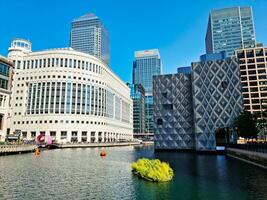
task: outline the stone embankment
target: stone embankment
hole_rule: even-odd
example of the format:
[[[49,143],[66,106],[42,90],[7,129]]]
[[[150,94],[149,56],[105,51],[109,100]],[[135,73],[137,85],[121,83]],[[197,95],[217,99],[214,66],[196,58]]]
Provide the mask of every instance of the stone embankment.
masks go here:
[[[267,169],[267,153],[259,152],[257,152],[246,150],[234,148],[227,148],[227,155],[231,157],[237,158],[238,159],[252,164],[263,168]]]

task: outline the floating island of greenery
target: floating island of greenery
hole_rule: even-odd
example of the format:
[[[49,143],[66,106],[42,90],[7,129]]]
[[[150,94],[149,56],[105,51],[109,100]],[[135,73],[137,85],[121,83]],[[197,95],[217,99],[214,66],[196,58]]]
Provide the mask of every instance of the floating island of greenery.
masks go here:
[[[139,159],[135,162],[131,164],[132,170],[133,173],[138,176],[146,180],[154,182],[164,182],[172,180],[174,174],[172,169],[169,165],[169,164],[165,162],[161,162],[160,160],[156,159],[148,159],[143,158]]]

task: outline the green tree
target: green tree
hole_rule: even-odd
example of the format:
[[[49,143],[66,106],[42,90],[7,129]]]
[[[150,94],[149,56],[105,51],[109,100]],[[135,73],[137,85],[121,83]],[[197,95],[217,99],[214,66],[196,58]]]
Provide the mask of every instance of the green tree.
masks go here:
[[[248,139],[255,138],[257,138],[258,130],[256,126],[256,122],[253,116],[250,112],[246,111],[244,111],[236,118],[235,123],[236,127],[237,125],[238,131],[238,136]]]

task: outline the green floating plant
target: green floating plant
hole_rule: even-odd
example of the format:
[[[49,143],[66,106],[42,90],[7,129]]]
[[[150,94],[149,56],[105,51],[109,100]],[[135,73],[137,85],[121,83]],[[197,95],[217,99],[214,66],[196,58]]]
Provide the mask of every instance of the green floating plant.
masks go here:
[[[173,176],[174,175],[173,170],[169,165],[169,164],[165,162],[161,162],[160,160],[156,159],[149,159],[141,158],[143,159],[139,159],[131,164],[132,172],[136,175],[140,177],[149,181],[158,182],[164,182],[172,180]]]

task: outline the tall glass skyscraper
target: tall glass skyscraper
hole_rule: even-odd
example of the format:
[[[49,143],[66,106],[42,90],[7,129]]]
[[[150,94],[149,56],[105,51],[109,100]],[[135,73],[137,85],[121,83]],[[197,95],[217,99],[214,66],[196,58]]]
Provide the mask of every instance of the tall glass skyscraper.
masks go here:
[[[145,91],[142,85],[140,84],[128,84],[131,90],[131,92],[130,94],[133,101],[133,129],[134,133],[144,133],[145,131]]]
[[[152,93],[153,89],[153,76],[162,74],[162,66],[159,51],[158,49],[151,49],[153,50],[136,51],[135,54],[135,59],[133,63],[133,84],[140,84],[144,87],[145,91],[145,116],[146,114],[145,121],[145,132],[148,133],[152,133],[154,132],[153,123],[153,97]]]
[[[79,17],[79,18],[72,21],[71,28],[71,39],[70,43],[72,48],[78,51],[84,52],[97,57],[101,59],[106,63],[109,64],[110,56],[109,40],[109,36],[107,31],[106,29],[99,18],[95,15],[91,13],[90,13]]]
[[[135,59],[133,65],[133,83],[136,84],[141,84],[145,88],[146,96],[148,95],[152,95],[153,77],[155,75],[160,75],[162,72],[162,66],[159,51],[158,49],[151,49],[153,50],[136,51],[135,54]]]
[[[206,53],[210,54],[211,53],[217,53],[222,51],[226,51],[227,56],[235,55],[234,54],[235,49],[244,48],[255,47],[256,43],[253,15],[251,7],[234,7],[230,8],[212,10],[209,16],[209,18],[206,36],[205,42],[206,44]]]

